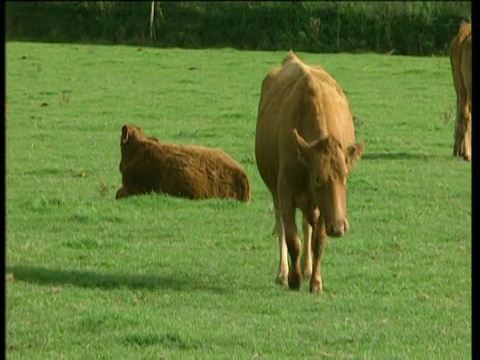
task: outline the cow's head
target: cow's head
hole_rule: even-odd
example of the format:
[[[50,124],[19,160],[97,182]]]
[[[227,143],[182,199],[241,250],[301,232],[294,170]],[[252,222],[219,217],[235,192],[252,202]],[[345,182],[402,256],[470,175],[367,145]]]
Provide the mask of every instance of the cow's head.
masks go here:
[[[129,124],[130,125],[125,125],[122,127],[121,144],[122,145],[128,143],[130,139],[134,138],[138,139],[142,139],[146,137],[145,136],[141,128],[135,125]]]
[[[293,133],[294,140],[297,150],[299,160],[308,168],[310,193],[313,198],[313,200],[320,210],[320,221],[325,221],[325,229],[328,236],[337,237],[343,236],[348,231],[349,227],[346,212],[346,185],[347,179],[352,169],[353,162],[359,159],[364,149],[364,143],[353,144],[344,149],[341,145],[339,141],[330,135],[318,140],[308,143],[294,128]]]

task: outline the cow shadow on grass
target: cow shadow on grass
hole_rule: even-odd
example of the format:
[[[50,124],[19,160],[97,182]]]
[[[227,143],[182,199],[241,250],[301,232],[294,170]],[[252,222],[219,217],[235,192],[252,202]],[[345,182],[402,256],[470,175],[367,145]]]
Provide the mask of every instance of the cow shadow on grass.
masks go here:
[[[143,274],[134,275],[99,273],[93,271],[60,269],[51,269],[39,266],[27,266],[19,265],[6,268],[7,272],[13,274],[15,281],[23,281],[43,285],[52,285],[56,286],[67,285],[72,285],[77,287],[86,288],[118,289],[120,288],[141,289],[187,291],[197,291],[210,292],[218,294],[223,294],[228,292],[227,288],[210,284],[200,278],[196,279],[185,275],[177,274],[170,276],[163,276]]]
[[[446,158],[447,156],[432,155],[419,153],[395,152],[390,153],[385,152],[383,153],[366,153],[361,156],[361,160],[419,160],[428,160],[442,158]]]

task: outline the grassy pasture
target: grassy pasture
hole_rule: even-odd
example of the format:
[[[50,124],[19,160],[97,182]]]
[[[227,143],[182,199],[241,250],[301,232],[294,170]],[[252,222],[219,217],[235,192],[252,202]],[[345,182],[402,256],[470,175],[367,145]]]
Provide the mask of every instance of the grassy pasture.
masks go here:
[[[353,113],[362,119],[356,137],[366,143],[364,158],[357,163],[349,180],[348,208],[351,230],[344,238],[329,240],[323,262],[324,294],[310,295],[305,281],[300,292],[291,292],[273,284],[278,262],[277,242],[271,235],[273,220],[270,197],[258,174],[253,155],[255,123],[261,80],[271,67],[280,63],[286,52],[255,52],[230,50],[193,50],[21,43],[6,43],[6,87],[9,107],[6,142],[6,264],[15,279],[6,285],[6,354],[9,359],[254,359],[471,359],[471,165],[453,157],[453,107],[455,99],[448,57],[415,58],[365,54],[298,54],[305,62],[322,64],[340,83],[350,100]],[[251,204],[217,200],[195,201],[152,195],[113,200],[121,181],[118,166],[120,129],[125,122],[141,125],[146,133],[164,141],[219,146],[243,164],[252,182]],[[441,119],[445,111],[452,111],[452,121],[446,123]]]

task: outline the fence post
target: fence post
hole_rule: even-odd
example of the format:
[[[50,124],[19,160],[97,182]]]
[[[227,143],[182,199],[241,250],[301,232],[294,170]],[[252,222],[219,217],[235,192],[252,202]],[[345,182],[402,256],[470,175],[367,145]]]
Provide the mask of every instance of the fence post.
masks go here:
[[[154,24],[155,10],[155,1],[152,0],[151,2],[150,21],[150,39],[155,41],[156,37]]]

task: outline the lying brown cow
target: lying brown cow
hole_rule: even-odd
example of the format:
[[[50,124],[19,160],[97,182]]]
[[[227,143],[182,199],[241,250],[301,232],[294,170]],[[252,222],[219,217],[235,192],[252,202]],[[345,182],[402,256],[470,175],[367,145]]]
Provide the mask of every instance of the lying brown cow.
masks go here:
[[[452,72],[457,99],[457,104],[456,119],[454,135],[455,140],[454,147],[454,156],[461,157],[468,161],[471,157],[471,107],[472,85],[472,59],[471,24],[462,20],[458,33],[451,43],[450,50],[450,59]]]
[[[363,143],[355,144],[354,126],[352,116],[346,96],[336,81],[319,66],[308,66],[301,62],[294,53],[290,52],[283,61],[282,66],[271,70],[263,80],[257,119],[255,153],[259,173],[271,193],[275,210],[275,224],[280,246],[280,262],[276,281],[282,284],[288,279],[290,289],[299,289],[301,284],[300,254],[301,244],[295,220],[295,212],[298,207],[303,213],[304,247],[304,275],[310,278],[310,292],[322,292],[321,262],[323,250],[326,243],[326,236],[340,237],[348,231],[348,223],[346,213],[346,181],[352,170],[353,161],[360,158],[364,148]],[[311,251],[311,240],[313,240],[314,261],[312,268]],[[291,261],[290,272],[287,256],[287,248]]]
[[[163,143],[153,137],[147,138],[139,127],[132,125],[124,125],[122,129],[121,142],[121,160],[119,168],[122,175],[122,186],[116,193],[117,199],[133,195],[154,192],[192,199],[219,198],[230,198],[249,203],[251,196],[250,183],[248,177],[242,167],[222,150],[195,146]]]

